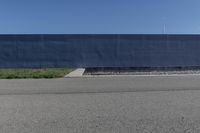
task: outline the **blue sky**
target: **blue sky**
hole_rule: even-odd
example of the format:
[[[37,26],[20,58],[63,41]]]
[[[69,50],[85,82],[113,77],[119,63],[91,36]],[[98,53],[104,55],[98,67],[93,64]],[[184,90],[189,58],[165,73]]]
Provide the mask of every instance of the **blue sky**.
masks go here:
[[[0,34],[38,34],[43,33],[54,34],[89,34],[87,33],[104,34],[120,33],[124,34],[158,34],[163,33],[163,25],[166,24],[166,33],[171,34],[200,34],[200,0],[0,0]]]

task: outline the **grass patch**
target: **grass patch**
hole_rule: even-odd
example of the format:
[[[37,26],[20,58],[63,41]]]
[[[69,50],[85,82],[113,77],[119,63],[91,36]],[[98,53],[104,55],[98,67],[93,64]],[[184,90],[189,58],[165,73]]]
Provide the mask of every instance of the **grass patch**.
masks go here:
[[[63,77],[70,72],[74,70],[75,69],[69,68],[46,68],[44,69],[0,69],[0,79],[15,79],[32,78],[59,78]]]

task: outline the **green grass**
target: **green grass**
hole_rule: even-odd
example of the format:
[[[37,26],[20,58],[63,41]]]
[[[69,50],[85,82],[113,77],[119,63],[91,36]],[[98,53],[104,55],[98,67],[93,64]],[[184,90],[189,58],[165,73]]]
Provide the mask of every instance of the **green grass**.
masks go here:
[[[63,77],[74,69],[70,68],[46,68],[44,69],[0,69],[0,79],[14,79],[31,78],[59,78]]]

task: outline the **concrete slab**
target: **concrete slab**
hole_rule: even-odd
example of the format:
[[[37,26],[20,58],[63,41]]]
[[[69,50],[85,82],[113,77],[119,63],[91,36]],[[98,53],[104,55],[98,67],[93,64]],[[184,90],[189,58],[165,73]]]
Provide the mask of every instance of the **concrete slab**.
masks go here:
[[[65,74],[65,78],[76,77],[82,77],[85,71],[85,68],[79,68],[77,69],[66,75]]]

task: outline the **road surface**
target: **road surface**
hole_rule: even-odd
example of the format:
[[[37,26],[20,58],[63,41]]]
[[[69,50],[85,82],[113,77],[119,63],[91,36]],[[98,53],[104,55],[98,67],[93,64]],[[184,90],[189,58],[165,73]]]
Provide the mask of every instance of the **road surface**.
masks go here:
[[[200,133],[200,76],[179,76],[145,77],[141,77],[125,77],[103,78],[77,78],[63,79],[17,80],[0,80],[0,132],[3,133],[185,133]]]
[[[24,79],[4,80],[0,80],[0,95],[19,94],[58,94],[81,93],[96,93],[119,92],[123,92],[158,91],[167,91],[190,90],[200,90],[200,75],[186,75],[182,76],[130,76],[108,77],[100,77],[78,78],[71,78],[49,79]]]

